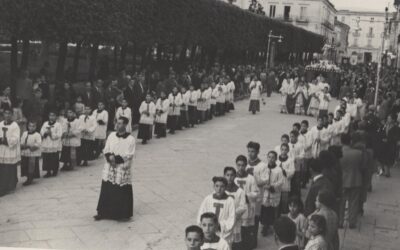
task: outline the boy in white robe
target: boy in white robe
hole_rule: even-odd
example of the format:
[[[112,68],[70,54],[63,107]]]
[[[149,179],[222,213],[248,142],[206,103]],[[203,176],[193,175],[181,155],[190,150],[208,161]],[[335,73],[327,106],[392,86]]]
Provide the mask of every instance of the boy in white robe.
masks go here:
[[[236,87],[234,81],[230,79],[229,75],[228,78],[228,82],[227,86],[228,92],[229,93],[228,96],[229,110],[233,110],[235,109],[234,104],[234,94]]]
[[[142,102],[140,107],[139,108],[140,117],[139,124],[139,129],[137,138],[142,140],[142,144],[146,144],[148,140],[152,139],[153,129],[154,119],[156,112],[156,105],[152,102],[152,98],[150,94],[147,94],[146,97],[145,101]]]
[[[212,113],[212,116],[214,116],[218,115],[218,112],[216,107],[217,101],[218,96],[219,98],[219,91],[217,87],[216,86],[215,82],[212,82],[211,85],[212,90],[211,95],[211,99],[210,104],[211,102],[211,108],[210,112]]]
[[[262,98],[262,85],[261,80],[260,82],[256,76],[255,76],[249,86],[250,92],[250,97],[249,112],[252,112],[252,114],[256,114],[256,112],[260,112],[260,101]]]
[[[274,147],[274,151],[276,152],[278,156],[281,154],[281,145],[284,144],[288,144],[290,139],[289,135],[287,134],[283,134],[281,137],[281,139],[280,144]],[[291,153],[292,152],[289,152],[289,156]]]
[[[93,115],[95,117],[97,124],[95,131],[95,158],[99,157],[105,144],[105,141],[107,137],[107,129],[109,116],[107,110],[105,110],[105,106],[103,101],[99,101],[97,106],[98,108],[94,110]]]
[[[296,129],[290,132],[289,152],[290,151],[289,155],[293,161],[295,169],[295,172],[291,180],[291,191],[290,196],[296,196],[301,197],[301,175],[300,173],[304,163],[303,161],[304,157],[304,145],[302,144],[298,141],[299,133]]]
[[[228,242],[232,247],[233,250],[240,250],[242,239],[241,235],[242,217],[246,210],[247,209],[246,204],[246,198],[245,191],[241,188],[235,183],[236,172],[235,168],[231,167],[225,167],[224,172],[224,176],[227,180],[228,184],[226,189],[226,193],[234,199],[235,203],[235,212],[236,210],[235,222],[233,230],[233,237],[231,238],[232,242]]]
[[[16,188],[17,182],[18,181],[17,174],[17,163],[21,160],[20,145],[20,131],[19,127],[17,123],[12,121],[13,114],[11,109],[5,108],[3,112],[4,121],[0,122],[0,197],[7,194]]]
[[[241,228],[242,236],[241,234],[242,244],[243,250],[252,249],[256,247],[257,236],[255,225],[255,214],[256,206],[257,202],[261,202],[260,192],[258,187],[255,181],[254,177],[246,172],[247,158],[243,155],[239,155],[236,159],[237,175],[235,179],[235,183],[244,190],[246,197],[246,209],[242,216],[241,220],[242,220]]]
[[[47,172],[44,178],[53,177],[58,174],[59,166],[59,152],[62,146],[61,138],[63,133],[62,129],[62,125],[57,121],[57,113],[54,111],[49,111],[49,120],[43,124],[40,133],[42,137],[42,143],[41,147],[42,155],[42,169]]]
[[[188,226],[185,230],[185,241],[187,249],[188,250],[201,250],[201,247],[204,243],[204,234],[202,228],[196,225],[191,225],[193,226]]]
[[[183,128],[181,127],[189,128],[189,123],[188,108],[190,96],[190,92],[184,87],[181,88],[182,101],[181,112],[179,121],[178,125],[179,124],[178,128],[181,129]]]
[[[79,117],[79,121],[81,128],[81,145],[78,152],[78,165],[87,166],[88,166],[88,161],[93,159],[93,154],[94,152],[93,147],[95,140],[95,131],[97,126],[97,122],[95,117],[91,115],[92,111],[90,106],[86,106],[84,110],[84,114],[83,114]]]
[[[195,124],[197,124],[197,108],[198,92],[199,91],[195,90],[193,85],[190,85],[188,93],[189,93],[188,113],[189,119],[189,123],[190,127],[194,127]]]
[[[254,170],[254,175],[257,184],[259,188],[263,190],[262,195],[262,201],[260,221],[263,226],[262,233],[264,237],[268,235],[269,228],[273,225],[275,220],[279,214],[279,207],[281,196],[281,189],[284,182],[284,177],[281,168],[277,167],[276,161],[277,159],[277,155],[275,151],[270,151],[267,156],[268,160],[268,165],[262,165],[257,166]]]
[[[236,215],[235,208],[235,204],[234,199],[227,195],[226,191],[227,181],[224,177],[213,177],[214,188],[214,192],[206,197],[203,201],[201,205],[198,213],[198,217],[197,221],[200,226],[201,224],[201,215],[208,212],[214,213],[217,217],[220,225],[221,231],[220,236],[228,242],[232,242],[234,224]]]
[[[317,125],[311,128],[310,132],[309,130],[310,135],[311,149],[311,153],[313,158],[316,159],[319,157],[319,153],[323,150],[324,150],[325,146],[329,144],[329,139],[328,132],[325,127],[324,129],[323,122],[323,117],[318,117],[317,120]]]
[[[331,95],[329,93],[329,86],[327,83],[324,87],[324,88],[323,92],[320,92],[318,96],[319,100],[319,112],[318,116],[326,115],[328,114],[329,104],[331,99]]]
[[[307,120],[303,120],[301,123],[301,127],[298,139],[298,144],[299,142],[302,146],[303,145],[304,152],[304,156],[302,160],[303,163],[300,170],[301,180],[301,187],[305,189],[307,182],[308,184],[309,176],[309,172],[308,168],[309,162],[312,158],[312,143],[310,137],[310,133],[308,130],[309,126],[309,122]]]
[[[286,104],[287,98],[289,91],[289,84],[287,79],[284,79],[282,83],[281,87],[279,91],[281,95],[280,113],[288,113]]]
[[[36,130],[36,123],[31,120],[28,124],[28,130],[23,133],[21,137],[21,176],[26,176],[27,178],[26,182],[23,183],[24,187],[32,184],[34,178],[40,178],[39,161],[41,155],[40,148],[42,140],[41,136]]]
[[[291,183],[293,176],[294,178],[295,170],[294,163],[294,159],[290,157],[289,156],[290,149],[288,144],[282,144],[281,147],[281,153],[278,158],[277,164],[282,171],[284,178],[281,191],[280,210],[280,214],[285,214],[289,212],[288,207],[289,195],[292,190],[291,189]]]
[[[204,233],[204,242],[202,246],[201,245],[201,250],[231,250],[230,246],[224,238],[217,235],[218,227],[218,225],[221,225],[218,220],[218,218],[214,213],[210,212],[205,212],[200,216],[199,223]]]
[[[122,99],[121,103],[121,107],[118,108],[115,114],[115,118],[114,123],[115,125],[117,121],[120,117],[125,117],[128,119],[127,132],[130,133],[132,132],[132,112],[130,108],[128,107],[128,103],[126,99]]]
[[[60,161],[64,163],[60,171],[66,171],[73,170],[74,166],[78,163],[77,160],[77,150],[81,145],[81,131],[82,129],[81,124],[77,118],[76,120],[76,115],[70,108],[67,112],[67,121],[63,124],[62,145],[62,150],[61,154]]]
[[[225,114],[225,103],[226,95],[227,91],[226,86],[223,82],[223,79],[221,78],[217,86],[215,87],[217,88],[219,93],[217,99],[217,111],[219,116],[221,116]]]
[[[170,105],[169,100],[170,99],[166,98],[166,94],[163,90],[162,92],[161,90],[160,97],[157,101],[156,105],[155,124],[154,132],[156,136],[156,138],[159,138],[166,137],[166,126],[168,117],[168,113]]]
[[[175,129],[176,131],[178,120],[179,122],[180,113],[182,102],[182,96],[179,92],[177,87],[174,87],[168,98],[170,107],[169,110],[167,122],[167,126],[169,129],[169,133],[171,134],[175,134]]]

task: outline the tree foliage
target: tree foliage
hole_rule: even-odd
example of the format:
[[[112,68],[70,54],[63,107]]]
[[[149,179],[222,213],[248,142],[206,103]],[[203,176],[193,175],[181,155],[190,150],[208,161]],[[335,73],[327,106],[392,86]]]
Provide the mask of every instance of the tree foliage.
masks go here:
[[[65,40],[70,42],[81,41],[89,43],[113,44],[130,42],[147,47],[156,43],[167,44],[192,44],[223,49],[261,51],[265,50],[267,35],[270,30],[285,37],[283,46],[284,50],[292,52],[312,52],[319,51],[323,45],[323,38],[311,32],[258,15],[221,1],[215,0],[93,0],[0,0],[0,30],[9,37],[23,38],[52,41],[57,42]]]

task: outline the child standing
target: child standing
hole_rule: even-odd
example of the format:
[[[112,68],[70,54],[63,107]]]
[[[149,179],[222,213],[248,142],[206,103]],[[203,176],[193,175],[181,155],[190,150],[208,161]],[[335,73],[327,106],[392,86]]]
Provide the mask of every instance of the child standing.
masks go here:
[[[99,103],[98,101],[98,109],[94,110],[93,115],[95,118],[97,122],[97,124],[95,132],[95,158],[99,157],[105,144],[105,141],[107,137],[107,131],[109,115],[107,110],[105,110],[105,107],[104,102],[100,101]]]
[[[240,155],[236,158],[237,174],[235,179],[235,183],[244,190],[246,197],[246,209],[241,218],[241,237],[242,241],[241,248],[243,250],[250,250],[255,248],[256,244],[257,234],[255,228],[255,214],[256,206],[257,202],[260,202],[260,192],[258,187],[255,181],[254,177],[246,172],[247,159],[244,155]]]
[[[132,112],[130,108],[128,107],[128,103],[126,99],[123,99],[121,102],[121,107],[118,108],[115,115],[115,123],[116,125],[116,121],[121,117],[126,117],[128,120],[128,124],[126,128],[126,132],[129,133],[133,132],[132,131]]]
[[[250,100],[249,111],[252,112],[253,115],[260,111],[260,102],[262,90],[262,85],[261,81],[258,80],[257,76],[255,76],[254,75],[253,80],[250,84],[249,88],[251,92],[250,95]]]
[[[145,101],[143,101],[139,109],[140,115],[139,128],[138,135],[138,139],[142,139],[142,144],[146,144],[148,140],[152,138],[153,131],[154,117],[156,113],[156,107],[154,103],[152,102],[152,98],[150,94],[147,94],[146,97]]]
[[[324,217],[320,215],[315,214],[311,216],[309,220],[307,232],[310,236],[310,238],[305,248],[305,250],[328,250],[328,246],[324,238],[324,237],[326,230],[327,224],[326,226],[326,221]]]
[[[190,96],[190,92],[185,89],[187,88],[183,87],[181,89],[182,101],[181,112],[179,122],[179,128],[182,129],[182,127],[188,128],[189,127],[188,108]]]
[[[43,158],[42,166],[43,170],[47,172],[44,178],[46,178],[57,175],[59,168],[59,152],[61,149],[61,137],[63,133],[62,129],[62,125],[57,121],[57,115],[55,111],[49,111],[49,121],[45,122],[42,127],[40,133],[42,136],[42,148],[41,146],[42,154],[42,160]]]
[[[211,110],[212,116],[214,116],[218,115],[217,104],[217,99],[219,95],[219,91],[214,81],[211,84],[212,91],[211,94]]]
[[[277,165],[279,166],[282,171],[284,178],[282,187],[281,191],[280,208],[280,214],[284,214],[288,213],[288,205],[289,195],[291,191],[291,179],[293,178],[295,171],[294,163],[293,158],[289,157],[289,148],[288,144],[282,144],[281,147],[281,153],[278,158]]]
[[[77,164],[77,150],[81,145],[81,125],[78,119],[76,119],[76,115],[72,109],[67,109],[67,121],[63,124],[62,145],[62,149],[61,154],[60,161],[64,163],[63,167],[62,167],[61,171],[68,171],[73,170],[75,164]]]
[[[197,109],[198,91],[196,90],[194,90],[194,86],[192,85],[190,85],[189,90],[189,96],[188,111],[189,121],[190,127],[194,127],[195,124],[197,124]]]
[[[155,125],[154,134],[155,132],[157,138],[166,137],[166,127],[168,115],[169,107],[170,106],[169,99],[166,98],[166,95],[164,91],[161,91],[160,96],[161,97],[157,100],[156,107]]]
[[[188,250],[201,250],[201,246],[203,245],[204,241],[204,234],[202,228],[198,227],[200,226],[193,225],[192,226],[188,226],[185,230],[185,241],[187,249]]]
[[[331,99],[331,95],[329,93],[329,86],[330,85],[326,84],[324,86],[323,92],[320,92],[318,96],[319,100],[319,112],[318,116],[328,115],[328,113],[329,103]]]
[[[285,78],[282,83],[282,85],[279,91],[281,94],[281,108],[280,113],[284,113],[287,114],[287,105],[286,105],[288,93],[289,93],[289,84],[287,80]]]
[[[201,247],[202,250],[209,250],[213,249],[222,250],[229,250],[231,249],[229,245],[225,239],[224,238],[217,235],[219,225],[221,225],[216,214],[211,212],[206,212],[200,215],[199,223],[202,229],[203,229],[205,241],[203,245]]]
[[[305,246],[305,236],[307,228],[307,220],[303,214],[302,215],[303,208],[303,204],[300,198],[295,196],[295,197],[290,198],[288,203],[289,207],[289,212],[288,216],[296,225],[296,245],[300,248],[298,249],[303,250]]]
[[[179,119],[180,115],[180,111],[182,103],[182,97],[180,93],[178,92],[178,88],[174,87],[168,98],[169,100],[169,106],[170,104],[169,110],[167,124],[169,131],[170,134],[175,134],[175,131],[177,127],[177,123]]]
[[[227,78],[228,82],[227,87],[229,95],[228,96],[229,110],[234,110],[234,93],[236,88],[235,84],[233,80],[232,81],[228,75]]]
[[[41,136],[36,130],[36,123],[31,120],[28,124],[28,131],[23,132],[21,139],[21,176],[26,176],[27,178],[26,182],[23,183],[24,187],[32,184],[34,178],[40,178],[39,159],[41,155],[40,148],[42,140]]]
[[[86,106],[84,110],[84,114],[79,117],[79,125],[81,129],[81,145],[78,152],[78,162],[77,160],[78,165],[88,166],[88,161],[94,159],[94,155],[93,145],[95,141],[95,131],[97,126],[97,122],[96,117],[91,115],[92,111],[90,106]]]
[[[231,167],[226,167],[224,170],[224,176],[227,180],[228,186],[227,184],[226,193],[234,199],[235,205],[236,216],[235,217],[235,222],[233,230],[233,237],[231,238],[231,242],[227,242],[232,246],[232,250],[242,250],[241,247],[242,240],[241,233],[242,217],[246,210],[246,196],[244,190],[237,185],[234,181],[236,176],[236,172],[235,168]]]
[[[82,98],[82,96],[78,96],[76,99],[76,101],[74,105],[74,110],[76,114],[78,117],[83,114],[84,114],[85,105],[84,104]]]
[[[305,115],[306,113],[305,109],[306,101],[308,98],[308,93],[306,85],[305,87],[304,77],[302,77],[296,90],[295,95],[296,104],[295,105],[295,113],[298,115]]]
[[[20,128],[21,134],[26,130],[27,126],[27,120],[22,111],[22,108],[24,104],[24,101],[22,100],[17,100],[16,105],[13,109],[13,120],[18,124]]]

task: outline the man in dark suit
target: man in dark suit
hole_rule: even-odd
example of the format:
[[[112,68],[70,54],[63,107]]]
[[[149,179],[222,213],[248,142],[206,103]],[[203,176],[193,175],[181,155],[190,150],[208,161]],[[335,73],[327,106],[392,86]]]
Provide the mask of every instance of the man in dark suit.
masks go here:
[[[292,220],[287,217],[281,217],[276,220],[274,224],[274,228],[276,239],[279,249],[280,250],[299,250],[299,247],[295,244],[297,229],[296,230],[296,225]]]
[[[322,173],[323,168],[322,165],[323,163],[318,159],[314,159],[310,161],[309,166],[311,172],[312,178],[312,183],[311,185],[305,201],[304,208],[304,213],[306,217],[313,213],[316,209],[316,205],[315,204],[318,193],[322,190],[326,190],[333,193],[334,189],[332,184],[327,177],[325,177]]]
[[[351,138],[349,134],[344,134],[341,136],[341,140],[343,147],[343,156],[340,161],[342,170],[342,181],[343,193],[339,213],[339,226],[343,227],[345,211],[346,202],[348,202],[349,226],[351,228],[355,228],[357,223],[357,217],[359,210],[359,203],[361,191],[362,183],[362,175],[364,167],[363,160],[363,156],[362,151],[354,148],[350,147],[351,142]]]
[[[144,101],[147,90],[145,88],[145,75],[146,74],[143,73],[139,74],[138,79],[133,86],[132,107],[132,123],[134,124],[138,124],[140,119],[140,114],[139,109],[142,102]]]
[[[99,97],[94,90],[90,81],[85,84],[85,91],[82,97],[83,103],[87,106],[91,107],[92,111],[93,110],[97,108],[97,104],[99,100]]]

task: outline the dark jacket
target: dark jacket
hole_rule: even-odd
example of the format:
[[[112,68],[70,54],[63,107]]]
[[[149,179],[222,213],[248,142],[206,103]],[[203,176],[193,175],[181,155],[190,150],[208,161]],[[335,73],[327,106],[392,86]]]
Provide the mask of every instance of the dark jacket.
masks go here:
[[[305,201],[304,208],[304,213],[306,217],[313,213],[316,209],[315,202],[319,192],[322,190],[326,190],[330,192],[334,193],[334,189],[332,184],[329,180],[329,179],[324,176],[323,176],[319,178],[314,182],[311,185]]]
[[[363,163],[363,156],[361,150],[352,148],[348,146],[343,146],[343,156],[340,161],[342,170],[342,182],[343,188],[353,188],[362,186],[362,174],[364,166]]]

